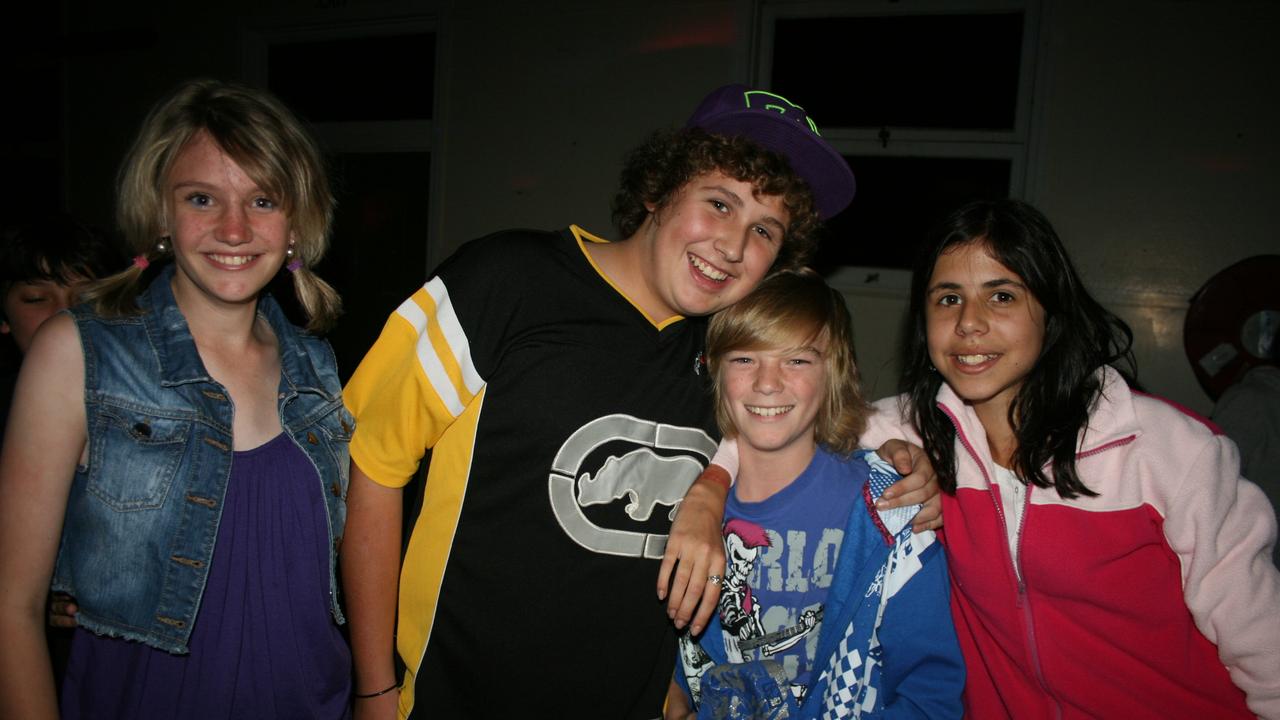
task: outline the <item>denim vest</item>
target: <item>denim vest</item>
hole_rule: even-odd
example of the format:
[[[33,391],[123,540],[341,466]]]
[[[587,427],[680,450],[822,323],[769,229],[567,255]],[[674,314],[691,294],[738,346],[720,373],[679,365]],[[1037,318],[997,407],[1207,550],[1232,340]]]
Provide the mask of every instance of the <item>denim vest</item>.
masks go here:
[[[233,456],[232,424],[234,408],[227,391],[208,375],[170,287],[172,264],[138,297],[139,316],[103,317],[84,304],[72,309],[83,345],[88,446],[87,464],[77,469],[69,497],[52,588],[72,594],[77,599],[79,625],[97,633],[134,640],[171,653],[184,653],[200,606],[217,534]],[[344,407],[333,352],[326,341],[305,335],[288,322],[274,300],[264,294],[258,302],[258,314],[267,320],[278,339],[281,369],[278,404],[282,429],[310,459],[318,472],[316,491],[324,497],[329,524],[331,612],[338,623],[344,622],[338,601],[336,555],[345,521],[349,439],[355,422]]]

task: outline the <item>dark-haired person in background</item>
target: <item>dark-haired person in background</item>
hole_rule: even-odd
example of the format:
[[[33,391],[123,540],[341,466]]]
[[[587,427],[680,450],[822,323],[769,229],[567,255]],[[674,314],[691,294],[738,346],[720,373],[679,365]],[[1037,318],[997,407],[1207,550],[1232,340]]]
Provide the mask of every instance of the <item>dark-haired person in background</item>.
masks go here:
[[[81,223],[65,213],[52,213],[27,219],[9,226],[0,235],[0,333],[13,340],[0,344],[0,444],[3,439],[14,388],[22,361],[36,331],[50,317],[74,304],[80,291],[87,283],[120,270],[126,262],[113,240],[104,233]],[[56,679],[60,682],[69,650],[72,626],[53,618],[58,627],[47,628],[50,653]],[[52,601],[65,612],[74,612],[69,596],[61,595]]]
[[[0,439],[2,437],[18,369],[36,331],[45,320],[73,304],[81,287],[88,282],[119,270],[125,266],[124,257],[106,235],[82,224],[66,214],[50,214],[16,223],[0,233],[0,333],[12,338],[12,347],[7,342],[0,355],[4,375],[0,380]]]

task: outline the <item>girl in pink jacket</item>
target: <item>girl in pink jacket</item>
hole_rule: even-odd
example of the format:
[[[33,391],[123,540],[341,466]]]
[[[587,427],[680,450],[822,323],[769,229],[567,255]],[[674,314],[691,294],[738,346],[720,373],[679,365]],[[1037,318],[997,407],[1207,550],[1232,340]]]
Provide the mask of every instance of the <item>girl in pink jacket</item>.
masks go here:
[[[1133,366],[1130,329],[1087,294],[1056,233],[1042,214],[1020,201],[971,203],[951,215],[915,267],[902,396],[880,400],[860,444],[874,446],[889,438],[906,438],[925,446],[943,489],[943,539],[951,572],[953,618],[966,665],[965,705],[968,718],[1034,720],[1042,718],[1280,718],[1280,576],[1270,559],[1277,532],[1274,512],[1260,489],[1240,477],[1238,449],[1206,422],[1171,404],[1132,390],[1113,364]],[[724,447],[714,463],[734,469],[732,448]]]
[[[967,666],[966,708],[973,718],[1280,718],[1280,574],[1269,560],[1276,537],[1276,518],[1262,491],[1240,477],[1237,448],[1205,422],[1168,403],[1133,391],[1111,364],[1132,362],[1130,329],[1088,295],[1047,218],[1024,202],[1009,200],[969,204],[952,214],[915,267],[902,397],[882,401],[863,444],[891,436],[923,440],[944,490],[944,536],[953,579],[952,610]]]

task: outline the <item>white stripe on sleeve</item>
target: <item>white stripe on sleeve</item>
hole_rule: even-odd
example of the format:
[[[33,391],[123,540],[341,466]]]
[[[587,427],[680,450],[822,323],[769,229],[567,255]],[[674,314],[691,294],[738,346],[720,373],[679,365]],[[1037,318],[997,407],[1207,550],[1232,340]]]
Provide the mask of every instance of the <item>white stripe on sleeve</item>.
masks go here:
[[[464,411],[464,405],[450,379],[438,359],[436,351],[426,330],[429,320],[420,306],[410,297],[395,311],[413,327],[417,336],[416,351],[419,362],[428,380],[443,403],[455,418]],[[442,280],[436,276],[423,287],[436,305],[435,317],[450,352],[461,369],[463,382],[472,394],[478,393],[483,384],[470,355],[469,343],[454,311],[446,288]]]

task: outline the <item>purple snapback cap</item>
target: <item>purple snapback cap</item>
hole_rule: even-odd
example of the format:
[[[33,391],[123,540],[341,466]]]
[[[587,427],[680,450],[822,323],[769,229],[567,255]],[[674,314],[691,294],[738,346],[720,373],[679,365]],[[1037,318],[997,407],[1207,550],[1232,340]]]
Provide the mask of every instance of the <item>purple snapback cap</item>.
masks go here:
[[[774,93],[752,89],[740,83],[721,87],[708,94],[686,123],[686,127],[697,127],[712,133],[733,136],[743,136],[787,158],[793,170],[808,183],[813,193],[818,214],[825,220],[839,213],[849,204],[855,194],[855,178],[845,159],[821,137],[815,124],[801,107]]]

